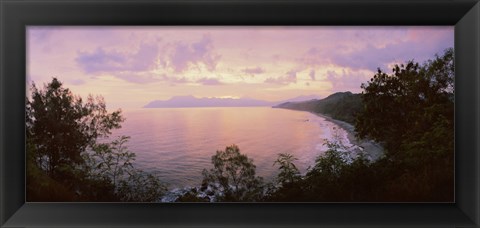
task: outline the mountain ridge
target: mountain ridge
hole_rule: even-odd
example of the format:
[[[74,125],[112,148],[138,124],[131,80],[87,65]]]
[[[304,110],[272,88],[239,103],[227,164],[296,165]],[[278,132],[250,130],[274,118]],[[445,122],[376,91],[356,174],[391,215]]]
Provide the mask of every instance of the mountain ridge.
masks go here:
[[[325,98],[317,100],[311,100],[299,102],[286,102],[273,106],[273,108],[279,108],[295,110],[306,111],[324,114],[336,119],[348,122],[348,123],[353,124],[355,120],[356,114],[361,110],[362,106],[361,94],[354,94],[349,91],[344,92],[338,92],[330,95]]]
[[[167,100],[155,100],[148,103],[142,108],[170,108],[193,107],[251,107],[274,106],[283,103],[287,102],[291,102],[304,101],[310,99],[321,98],[316,95],[305,95],[299,96],[285,100],[279,101],[267,101],[255,99],[247,97],[239,98],[210,98],[206,97],[198,98],[191,95],[186,95],[184,96],[174,96]]]

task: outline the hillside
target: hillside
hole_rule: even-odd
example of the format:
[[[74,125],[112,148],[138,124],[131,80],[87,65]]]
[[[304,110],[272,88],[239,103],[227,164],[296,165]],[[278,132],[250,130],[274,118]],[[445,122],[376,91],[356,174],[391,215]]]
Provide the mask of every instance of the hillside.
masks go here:
[[[280,108],[296,110],[307,111],[324,114],[336,119],[344,121],[354,125],[355,117],[356,113],[361,109],[362,105],[361,94],[354,94],[348,91],[346,92],[341,92],[335,93],[323,99],[318,100],[316,99],[311,100],[302,102],[288,102],[282,103],[272,107],[275,108]]]

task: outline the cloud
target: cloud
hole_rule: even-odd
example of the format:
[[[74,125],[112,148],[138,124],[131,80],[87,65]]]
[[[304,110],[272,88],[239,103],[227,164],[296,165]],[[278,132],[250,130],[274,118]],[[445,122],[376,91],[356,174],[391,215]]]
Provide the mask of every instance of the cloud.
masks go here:
[[[265,72],[266,71],[262,68],[260,67],[257,67],[253,68],[246,68],[243,70],[241,71],[252,76],[254,76],[256,74],[260,74]]]
[[[351,71],[347,72],[346,70],[341,70],[343,72],[339,73],[332,71],[327,71],[326,80],[331,83],[334,91],[346,91],[357,92],[362,91],[360,87],[362,83],[366,83],[369,78],[373,76],[373,73],[370,74],[366,72],[356,71]]]
[[[74,79],[70,81],[71,84],[76,85],[80,85],[85,84],[85,81],[81,79]]]
[[[426,60],[433,58],[434,54],[443,52],[445,48],[453,47],[454,41],[452,31],[442,31],[434,33],[430,30],[417,30],[413,29],[398,35],[393,34],[394,31],[367,33],[368,36],[353,36],[350,40],[330,46],[316,47],[311,47],[307,49],[301,57],[297,58],[298,63],[308,66],[319,66],[331,64],[356,70],[367,70],[374,71],[378,68],[387,69],[388,65],[393,62],[398,63],[404,63],[409,60],[414,60],[421,63]]]
[[[373,71],[379,67],[384,69],[388,63],[395,61],[400,61],[402,62],[411,59],[414,55],[418,57],[420,53],[416,53],[412,49],[416,48],[418,52],[423,51],[420,47],[415,48],[416,45],[412,45],[411,43],[402,42],[404,43],[393,44],[389,44],[384,47],[378,48],[370,44],[369,44],[363,49],[346,54],[340,54],[336,53],[331,55],[331,60],[334,64],[355,69],[367,69]]]
[[[286,85],[292,83],[296,83],[297,81],[297,71],[295,70],[291,70],[287,72],[285,76],[283,76],[275,78],[271,77],[266,79],[264,82],[267,83],[275,84]]]
[[[27,31],[28,31],[28,38],[34,39],[35,41],[43,43],[47,41],[55,32],[55,30],[48,26],[32,26],[34,27],[29,27]]]
[[[182,72],[188,69],[189,65],[193,65],[204,64],[209,71],[214,71],[219,60],[221,55],[215,54],[212,39],[208,36],[204,35],[200,41],[192,43],[193,44],[178,43],[175,45],[174,50],[170,58],[170,62],[173,69],[177,72]]]
[[[141,72],[137,73],[130,73],[120,74],[116,75],[117,77],[129,82],[140,84],[146,84],[154,82],[162,82],[167,84],[171,86],[174,86],[180,84],[186,84],[191,83],[191,81],[184,77],[180,77],[170,76],[163,74],[159,75],[151,73],[144,73]]]
[[[183,84],[192,83],[188,79],[184,77],[180,77],[168,76],[165,74],[160,76],[162,82],[164,82],[171,86],[175,86],[179,84]]]
[[[132,72],[128,71],[130,72],[120,72],[115,74],[114,76],[128,82],[139,84],[146,84],[159,81],[160,80],[158,76],[149,73],[139,72]]]
[[[198,80],[195,82],[205,85],[222,85],[224,84],[217,79],[213,78],[202,78]]]
[[[322,51],[317,48],[313,47],[308,50],[307,50],[305,54],[297,59],[297,61],[305,65],[314,66],[322,65],[327,64],[329,63],[329,59],[325,56],[327,56],[326,50]]]
[[[105,73],[111,73],[115,75],[116,73],[128,71],[133,72],[146,71],[152,69],[155,65],[158,53],[158,48],[156,45],[146,44],[141,44],[136,53],[128,53],[111,50],[107,51],[102,48],[101,47],[92,52],[79,52],[75,60],[80,67],[88,74]]]
[[[287,79],[295,80],[296,82],[297,77],[297,75],[296,77],[297,71],[295,70],[291,70],[286,73],[287,75],[287,77],[286,75]]]
[[[315,70],[311,70],[309,74],[310,77],[312,81],[315,81],[316,77],[315,79]]]

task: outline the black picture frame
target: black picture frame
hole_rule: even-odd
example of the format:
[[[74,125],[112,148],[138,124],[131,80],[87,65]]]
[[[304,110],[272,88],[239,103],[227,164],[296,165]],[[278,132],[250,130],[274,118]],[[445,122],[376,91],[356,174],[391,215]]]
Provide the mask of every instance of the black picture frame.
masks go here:
[[[389,0],[385,1],[361,0],[314,1],[274,0],[197,0],[165,1],[101,0],[97,1],[83,0],[0,0],[0,45],[1,49],[0,64],[0,226],[5,227],[151,227],[187,226],[218,227],[296,227],[325,226],[346,227],[355,226],[404,227],[477,227],[480,223],[480,178],[479,174],[480,158],[480,3],[476,0],[415,0],[403,1]],[[455,52],[456,70],[455,121],[456,179],[455,203],[401,203],[357,204],[343,203],[258,203],[184,204],[100,203],[25,203],[24,106],[25,102],[26,58],[25,34],[27,25],[257,25],[455,25]]]

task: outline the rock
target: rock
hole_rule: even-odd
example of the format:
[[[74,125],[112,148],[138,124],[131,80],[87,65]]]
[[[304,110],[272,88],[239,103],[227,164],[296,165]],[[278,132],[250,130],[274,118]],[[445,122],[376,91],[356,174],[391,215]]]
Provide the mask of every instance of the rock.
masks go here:
[[[208,186],[207,184],[202,184],[201,188],[200,186],[200,191],[203,191],[207,190]]]

